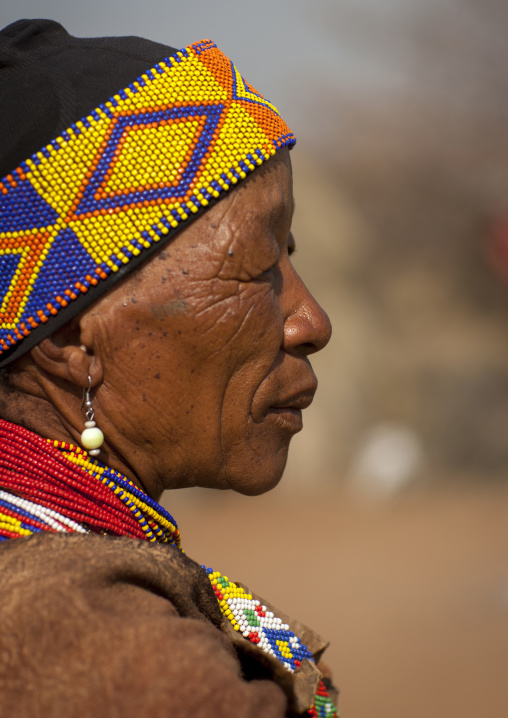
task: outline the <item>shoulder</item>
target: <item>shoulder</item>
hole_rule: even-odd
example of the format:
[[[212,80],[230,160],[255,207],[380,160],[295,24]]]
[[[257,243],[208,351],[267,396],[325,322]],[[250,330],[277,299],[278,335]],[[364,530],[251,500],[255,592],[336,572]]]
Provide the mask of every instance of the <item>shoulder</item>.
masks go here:
[[[140,609],[145,616],[173,610],[178,615],[208,620],[218,626],[221,620],[221,615],[205,574],[199,565],[174,548],[126,538],[111,538],[106,536],[51,534],[44,533],[27,538],[7,541],[0,545],[0,584],[3,596],[9,595],[9,602],[18,612],[34,601],[40,610],[64,614],[72,612],[72,606],[78,601],[85,601],[89,606],[114,607],[119,611],[124,604],[129,604],[131,613]]]
[[[128,539],[111,539],[103,536],[45,535],[3,542],[0,546],[0,585],[2,593],[2,619],[0,631],[0,712],[15,711],[20,718],[33,715],[34,706],[49,705],[43,716],[133,716],[141,710],[156,710],[162,715],[184,715],[265,716],[283,717],[286,698],[272,681],[245,682],[234,647],[220,628],[222,616],[206,575],[200,566],[172,548]]]
[[[37,596],[37,603],[61,603],[63,594],[84,595],[91,601],[96,594],[104,601],[107,592],[115,602],[121,598],[116,595],[120,588],[123,596],[128,590],[130,605],[136,604],[138,594],[145,603],[149,594],[171,602],[180,615],[197,617],[201,614],[214,623],[220,623],[221,615],[205,574],[199,565],[172,547],[124,538],[115,538],[97,535],[41,534],[25,538],[6,541],[0,544],[0,584],[3,593],[7,592],[15,602],[26,602],[28,596]],[[158,601],[151,601],[154,607]]]

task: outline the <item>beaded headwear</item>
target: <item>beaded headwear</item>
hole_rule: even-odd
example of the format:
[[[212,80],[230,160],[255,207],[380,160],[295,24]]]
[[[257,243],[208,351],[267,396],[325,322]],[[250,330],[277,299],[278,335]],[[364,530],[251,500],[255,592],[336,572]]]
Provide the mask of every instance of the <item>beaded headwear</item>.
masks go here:
[[[29,158],[0,182],[0,364],[5,364],[35,345],[109,289],[112,284],[148,257],[166,239],[282,147],[291,147],[296,141],[275,107],[242,78],[235,66],[209,39],[187,47],[162,61]]]

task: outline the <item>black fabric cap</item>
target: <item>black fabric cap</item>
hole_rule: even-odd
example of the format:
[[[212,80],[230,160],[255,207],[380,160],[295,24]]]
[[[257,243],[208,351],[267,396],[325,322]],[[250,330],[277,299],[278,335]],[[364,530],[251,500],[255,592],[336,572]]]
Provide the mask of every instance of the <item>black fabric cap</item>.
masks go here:
[[[79,120],[160,61],[176,52],[175,48],[134,36],[93,38],[78,38],[71,36],[57,21],[38,19],[32,20],[22,19],[0,30],[0,178],[14,170],[18,165],[59,135],[73,123]]]
[[[23,18],[0,31],[0,178],[5,177],[34,153],[39,151],[61,133],[166,57],[173,56],[177,49],[135,36],[91,38],[78,38],[71,36],[58,22],[42,19],[28,20]],[[93,291],[80,296],[46,324],[40,325],[23,341],[0,355],[0,367],[7,365],[82,311],[156,251],[160,247],[156,242],[151,248],[132,260],[95,287]],[[202,214],[201,209],[192,219]]]

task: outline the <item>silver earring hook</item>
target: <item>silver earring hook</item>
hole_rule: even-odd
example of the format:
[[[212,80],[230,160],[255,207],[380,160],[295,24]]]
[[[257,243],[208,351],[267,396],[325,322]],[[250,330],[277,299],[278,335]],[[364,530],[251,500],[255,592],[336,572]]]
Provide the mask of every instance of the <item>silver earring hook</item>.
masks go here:
[[[94,418],[94,410],[92,404],[91,398],[92,380],[90,375],[88,375],[88,387],[83,389],[83,399],[81,407],[85,407],[86,418],[85,425],[85,429],[81,435],[81,442],[83,446],[88,452],[94,458],[100,454],[100,448],[104,441],[104,436],[102,431],[96,425]]]
[[[94,412],[90,396],[92,385],[92,380],[90,375],[88,375],[88,388],[83,388],[83,397],[81,405],[81,408],[86,407],[85,410],[87,421],[94,421]]]

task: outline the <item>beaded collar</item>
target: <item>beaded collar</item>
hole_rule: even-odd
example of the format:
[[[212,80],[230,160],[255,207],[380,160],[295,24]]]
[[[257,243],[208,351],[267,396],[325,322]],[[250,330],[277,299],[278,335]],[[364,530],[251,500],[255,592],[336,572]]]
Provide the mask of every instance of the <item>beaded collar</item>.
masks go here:
[[[47,440],[23,428],[0,419],[0,541],[31,535],[39,532],[102,533],[168,544],[182,551],[180,533],[172,516],[124,476],[92,458],[80,448],[63,442]],[[290,672],[296,671],[304,659],[313,660],[310,652],[288,626],[245,590],[218,572],[204,566],[222,612],[236,631],[280,662]],[[322,681],[307,716],[315,718],[332,718],[338,715]]]

